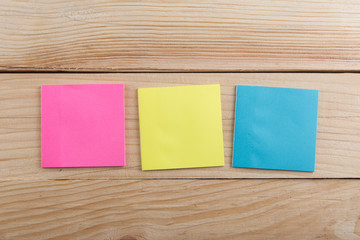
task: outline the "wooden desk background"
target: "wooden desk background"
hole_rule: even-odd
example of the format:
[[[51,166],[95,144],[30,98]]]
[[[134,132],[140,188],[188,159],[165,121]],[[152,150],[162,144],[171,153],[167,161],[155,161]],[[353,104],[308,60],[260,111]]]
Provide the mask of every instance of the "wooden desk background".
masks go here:
[[[293,239],[360,239],[360,80],[360,4],[356,1],[263,1],[128,1],[91,0],[81,1],[21,1],[9,0],[0,3],[0,123],[0,240],[15,239]],[[127,166],[123,168],[100,168],[40,169],[40,85],[45,84],[78,84],[82,83],[126,83],[126,147]],[[144,172],[140,171],[139,139],[136,92],[137,87],[201,84],[221,83],[226,167],[215,168]],[[231,168],[231,157],[235,87],[239,84],[320,89],[316,170],[312,173],[240,169]]]

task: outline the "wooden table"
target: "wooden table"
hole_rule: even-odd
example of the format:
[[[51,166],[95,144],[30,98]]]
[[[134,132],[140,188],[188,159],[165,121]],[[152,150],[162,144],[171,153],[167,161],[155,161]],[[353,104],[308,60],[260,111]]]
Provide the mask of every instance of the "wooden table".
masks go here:
[[[279,1],[266,0],[226,1],[126,1],[92,0],[77,1],[45,0],[23,1],[10,0],[0,2],[0,185],[0,239],[105,239],[109,240],[164,239],[360,239],[360,109],[360,38],[360,4],[357,0]],[[45,84],[79,84],[84,83],[126,83],[126,150],[127,166],[123,168],[80,168],[42,169],[40,151],[40,85]],[[225,156],[225,167],[142,172],[140,165],[139,138],[136,89],[140,87],[167,86],[221,83]],[[235,88],[237,84],[320,89],[316,162],[315,173],[231,168],[231,160],[234,114]]]

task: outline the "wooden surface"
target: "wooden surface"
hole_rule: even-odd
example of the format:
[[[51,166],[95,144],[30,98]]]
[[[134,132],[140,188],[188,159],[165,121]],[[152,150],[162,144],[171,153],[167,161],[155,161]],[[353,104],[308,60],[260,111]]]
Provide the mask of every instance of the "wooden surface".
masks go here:
[[[275,0],[173,1],[47,0],[10,0],[0,2],[0,73],[0,101],[0,240],[47,239],[143,240],[228,239],[360,239],[360,75],[352,72],[360,72],[360,5],[358,0],[319,0],[315,1]],[[86,83],[126,83],[126,150],[127,166],[123,168],[70,168],[42,169],[40,151],[40,86],[44,84],[81,84]],[[140,167],[139,136],[137,108],[137,87],[171,86],[221,83],[225,159],[225,167],[142,172]],[[316,89],[320,89],[317,141],[315,173],[231,168],[235,89],[236,84]],[[64,70],[74,73],[59,74]]]
[[[99,178],[103,179],[144,178],[295,178],[360,178],[360,74],[296,74],[292,73],[282,74],[202,74],[198,73],[192,74],[187,73],[179,74],[148,74],[6,74],[0,75],[0,97],[1,101],[0,110],[1,116],[0,141],[2,145],[0,152],[4,159],[0,163],[0,180],[23,179],[80,179]],[[123,168],[79,168],[43,169],[39,166],[41,161],[40,122],[40,86],[44,84],[74,84],[77,83],[125,83],[126,133],[126,158],[127,166]],[[225,167],[187,169],[181,170],[141,171],[138,119],[137,96],[137,89],[141,87],[168,86],[174,86],[190,84],[214,84],[221,83],[225,156]],[[231,168],[232,154],[235,96],[235,88],[236,84],[319,89],[318,134],[317,138],[316,169],[314,173],[304,172],[263,170],[236,168]]]
[[[360,74],[283,73],[279,74],[257,73],[208,74],[194,73],[140,73],[134,74],[0,74],[0,239],[209,239],[360,239],[360,189],[358,179],[360,175]],[[126,83],[126,148],[127,166],[123,168],[72,168],[42,169],[40,151],[40,86],[44,84],[82,84],[87,83]],[[137,106],[137,91],[138,87],[171,86],[221,83],[224,139],[226,163],[224,167],[142,172],[140,167],[139,138]],[[319,105],[316,171],[311,173],[231,168],[231,156],[236,84],[319,89]],[[323,178],[355,178],[352,180],[327,180]],[[287,179],[282,178],[321,178],[317,179]]]
[[[36,240],[47,239],[100,239],[113,240],[155,239],[160,240],[175,239],[212,239],[216,240],[233,239],[348,239],[360,239],[360,192],[353,190],[359,188],[358,180],[208,180],[112,180],[36,181],[0,181],[0,235],[0,239],[32,239]]]
[[[360,5],[358,0],[308,0],[304,1],[288,0],[248,0],[166,1],[152,0],[140,1],[90,0],[63,1],[59,0],[40,0],[26,1],[13,0],[0,2],[0,71],[59,71],[211,71],[331,71],[360,71]]]

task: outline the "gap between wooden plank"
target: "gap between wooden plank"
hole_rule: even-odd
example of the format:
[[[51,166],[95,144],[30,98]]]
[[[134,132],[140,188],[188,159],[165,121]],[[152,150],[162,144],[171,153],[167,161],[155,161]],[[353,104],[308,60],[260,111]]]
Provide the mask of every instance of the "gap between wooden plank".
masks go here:
[[[265,180],[269,179],[274,180],[285,180],[283,181],[290,180],[347,180],[345,181],[350,180],[356,181],[360,179],[360,177],[348,178],[275,178],[277,177],[271,178],[197,178],[182,177],[178,178],[125,178],[127,179],[121,178],[95,178],[73,179],[43,179],[33,180],[36,181],[79,181],[83,180],[94,181],[100,180],[101,181],[108,181],[106,180],[112,181],[116,181],[137,180],[162,180],[160,181],[173,180],[175,181],[180,180],[200,180],[198,181],[215,180],[223,181],[230,180]],[[8,180],[4,179],[6,180],[0,180],[1,181],[19,181],[17,180]]]
[[[167,74],[171,73],[176,74],[194,74],[221,73],[225,74],[227,73],[231,74],[232,73],[236,74],[247,73],[254,73],[252,74],[260,73],[264,73],[279,74],[283,73],[287,74],[292,73],[296,74],[298,73],[309,74],[314,73],[333,74],[360,73],[360,70],[348,70],[344,71],[340,70],[318,70],[290,71],[292,70],[286,71],[280,71],[276,70],[272,71],[223,71],[216,70],[212,71],[206,70],[208,71],[165,71],[167,70],[161,71],[136,71],[138,72],[130,71],[123,71],[119,72],[111,71],[58,71],[60,70],[52,71],[35,71],[37,70],[31,71],[6,71],[0,70],[0,74],[147,74],[145,73],[152,74]]]

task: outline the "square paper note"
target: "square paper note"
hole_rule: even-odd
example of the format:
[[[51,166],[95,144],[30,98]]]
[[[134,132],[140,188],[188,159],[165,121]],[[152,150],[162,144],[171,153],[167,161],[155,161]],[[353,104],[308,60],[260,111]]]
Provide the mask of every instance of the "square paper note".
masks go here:
[[[124,125],[124,86],[120,84],[99,85],[50,85],[42,86],[41,92],[42,96],[42,167],[88,167],[111,166],[125,166]]]
[[[138,90],[141,146],[142,169],[146,170],[167,169],[224,166],[223,139],[221,110],[220,85],[199,85],[197,86],[166,87],[160,88],[147,88]]]
[[[234,141],[233,156],[233,166],[237,167],[288,170],[303,171],[314,171],[315,163],[316,137],[318,96],[318,90],[313,90],[263,87],[241,86],[237,86]]]

